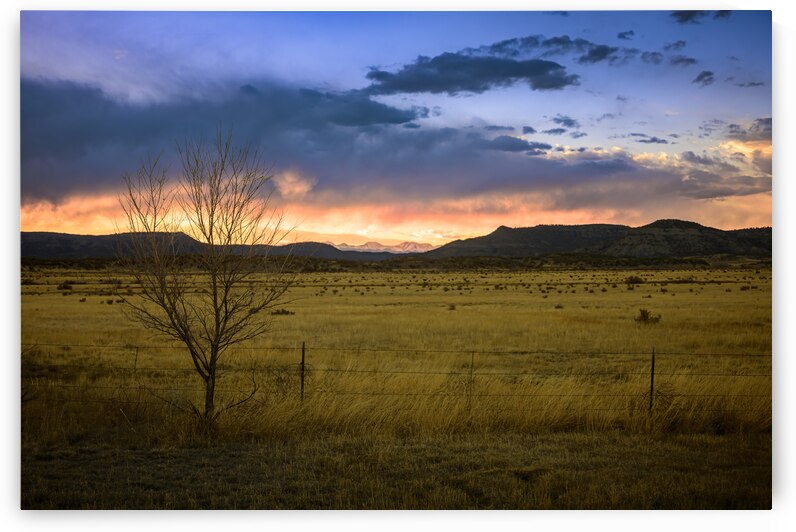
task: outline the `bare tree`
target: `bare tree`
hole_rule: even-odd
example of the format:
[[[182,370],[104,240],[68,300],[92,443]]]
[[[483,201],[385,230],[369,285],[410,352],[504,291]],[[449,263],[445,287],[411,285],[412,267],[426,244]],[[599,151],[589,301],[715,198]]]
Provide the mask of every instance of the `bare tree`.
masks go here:
[[[270,329],[264,311],[275,305],[289,287],[289,278],[283,274],[284,262],[277,264],[263,256],[264,246],[277,244],[283,236],[282,219],[269,208],[270,196],[263,187],[271,178],[258,153],[247,146],[237,147],[232,144],[232,137],[219,129],[213,143],[187,142],[178,146],[181,169],[179,182],[172,186],[160,157],[143,162],[134,175],[125,174],[126,191],[119,198],[128,223],[120,258],[126,270],[140,286],[140,297],[126,297],[128,313],[145,326],[184,344],[196,371],[205,384],[203,419],[212,423],[221,411],[216,406],[216,387],[220,362],[231,346],[253,339]],[[254,288],[252,275],[265,270],[269,272],[268,283]]]

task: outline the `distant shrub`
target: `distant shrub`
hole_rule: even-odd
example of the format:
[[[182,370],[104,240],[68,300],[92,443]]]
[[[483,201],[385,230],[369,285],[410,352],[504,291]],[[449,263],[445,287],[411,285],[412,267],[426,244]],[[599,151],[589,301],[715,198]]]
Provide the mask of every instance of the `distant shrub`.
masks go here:
[[[659,323],[661,319],[661,315],[653,315],[649,310],[645,309],[639,309],[639,315],[635,319],[636,322],[647,325],[651,324],[655,324]]]
[[[25,286],[28,285],[34,285],[37,283],[31,278],[25,278],[21,280],[21,285]]]
[[[60,290],[72,290],[72,285],[70,281],[63,281],[57,285],[57,289]]]
[[[635,284],[642,284],[645,282],[644,279],[639,276],[635,275],[631,275],[633,276],[629,276],[625,279],[625,283],[630,285]]]
[[[456,310],[456,308],[455,304],[449,304],[447,308],[450,311]]]
[[[284,309],[277,309],[271,312],[271,315],[293,315],[296,313],[283,308]]]
[[[106,300],[106,302],[108,305],[112,305],[114,302],[114,300],[113,299],[110,299]]]
[[[554,308],[557,309],[562,309],[564,308],[563,305],[559,304],[556,304]]]

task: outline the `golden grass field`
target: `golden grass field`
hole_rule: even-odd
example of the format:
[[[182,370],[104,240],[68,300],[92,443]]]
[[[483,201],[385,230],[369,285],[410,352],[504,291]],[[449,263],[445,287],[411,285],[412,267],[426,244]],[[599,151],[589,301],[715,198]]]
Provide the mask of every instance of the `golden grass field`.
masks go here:
[[[214,435],[199,434],[189,403],[199,404],[203,388],[185,351],[126,318],[123,299],[135,296],[135,285],[111,271],[22,268],[22,508],[768,508],[771,504],[771,268],[748,265],[713,269],[424,273],[310,273],[298,275],[283,304],[287,314],[271,315],[271,333],[224,355],[218,402],[230,404],[256,390],[251,400],[222,414]],[[649,412],[651,352],[656,350],[654,408]],[[300,344],[306,344],[304,401],[300,400]],[[639,308],[660,316],[660,323],[638,323]],[[644,283],[627,284],[628,276],[640,276]],[[253,281],[252,290],[269,281],[264,277]]]

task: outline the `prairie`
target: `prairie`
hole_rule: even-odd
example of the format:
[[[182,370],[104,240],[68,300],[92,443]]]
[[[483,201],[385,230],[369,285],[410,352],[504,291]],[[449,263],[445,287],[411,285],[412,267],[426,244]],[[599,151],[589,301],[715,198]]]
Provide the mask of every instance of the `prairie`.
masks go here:
[[[29,508],[766,508],[771,506],[771,268],[748,266],[704,269],[299,273],[279,312],[269,316],[271,333],[227,353],[218,393],[222,404],[252,398],[224,413],[212,435],[198,430],[189,404],[198,402],[203,389],[184,350],[125,317],[123,299],[136,297],[136,286],[109,270],[22,268],[22,507]],[[252,291],[268,282],[266,277],[252,281]],[[301,345],[305,356],[302,399]],[[655,353],[654,381],[651,386],[652,349]],[[639,320],[643,308],[651,319]]]

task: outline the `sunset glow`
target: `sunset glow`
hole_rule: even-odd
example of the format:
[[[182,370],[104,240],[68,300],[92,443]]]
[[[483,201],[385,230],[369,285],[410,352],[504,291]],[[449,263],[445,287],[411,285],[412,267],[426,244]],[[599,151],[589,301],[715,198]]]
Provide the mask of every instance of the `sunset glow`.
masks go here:
[[[439,245],[452,240],[486,234],[501,225],[613,223],[639,226],[661,218],[680,218],[723,229],[771,225],[772,141],[771,96],[771,13],[735,12],[683,21],[666,12],[495,13],[161,13],[23,12],[21,34],[22,166],[21,229],[104,235],[125,228],[117,200],[124,172],[133,172],[143,159],[161,153],[175,182],[180,169],[172,146],[183,139],[207,138],[220,123],[232,127],[237,141],[258,147],[271,172],[271,205],[285,216],[291,240],[316,240],[341,244],[421,242]],[[203,35],[203,46],[192,46],[197,35]]]

